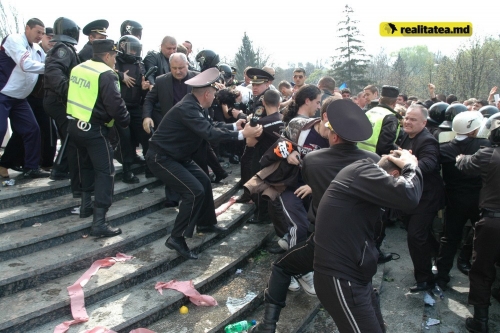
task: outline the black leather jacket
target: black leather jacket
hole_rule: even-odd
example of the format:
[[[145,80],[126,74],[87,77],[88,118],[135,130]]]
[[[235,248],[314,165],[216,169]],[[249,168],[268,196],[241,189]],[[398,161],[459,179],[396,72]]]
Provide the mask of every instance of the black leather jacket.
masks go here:
[[[155,66],[159,67],[154,75],[153,74],[146,78],[150,83],[154,86],[156,77],[170,72],[169,60],[160,52],[151,51],[147,53],[147,54],[143,61],[144,62],[145,70],[148,71],[151,67]]]

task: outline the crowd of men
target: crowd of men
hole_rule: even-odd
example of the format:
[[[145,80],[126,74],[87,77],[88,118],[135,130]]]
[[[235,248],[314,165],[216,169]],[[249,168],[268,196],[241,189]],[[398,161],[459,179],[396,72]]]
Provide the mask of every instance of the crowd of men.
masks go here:
[[[199,258],[185,243],[196,232],[225,233],[227,229],[217,225],[211,186],[230,175],[220,164],[224,157],[241,166],[241,184],[246,190],[237,202],[256,204],[254,216],[246,223],[273,224],[279,240],[268,251],[282,254],[273,265],[265,295],[266,307],[263,320],[251,332],[275,332],[281,309],[285,306],[287,289],[317,295],[342,332],[386,332],[378,302],[378,292],[370,285],[378,264],[392,260],[394,255],[381,252],[387,224],[398,219],[404,225],[416,283],[410,292],[426,291],[437,287],[446,290],[458,248],[457,267],[470,278],[469,304],[474,305],[474,317],[466,320],[466,328],[472,332],[488,332],[488,311],[491,296],[500,300],[499,289],[490,290],[495,279],[495,264],[500,260],[500,196],[497,190],[500,179],[500,102],[494,86],[487,100],[458,101],[454,95],[436,95],[434,85],[429,84],[429,98],[421,99],[401,93],[396,86],[384,85],[381,90],[371,84],[355,95],[347,88],[339,90],[333,77],[325,76],[316,85],[308,83],[305,69],[294,69],[292,80],[273,85],[275,70],[270,67],[245,69],[243,83],[235,82],[236,69],[220,62],[216,52],[204,49],[193,58],[191,42],[178,43],[171,35],[163,38],[159,52],[149,52],[142,58],[142,26],[137,21],[125,20],[120,28],[121,38],[116,42],[107,38],[108,21],[93,20],[82,29],[89,41],[78,53],[76,49],[81,28],[70,18],[59,17],[50,28],[37,18],[28,20],[24,33],[5,36],[0,48],[0,139],[6,134],[9,118],[13,133],[0,160],[0,177],[9,178],[9,169],[21,171],[25,179],[48,177],[53,181],[70,179],[73,196],[81,198],[80,218],[94,216],[90,234],[97,237],[113,237],[122,232],[106,223],[106,214],[112,203],[116,159],[123,166],[123,182],[137,184],[140,180],[132,171],[132,164],[144,164],[146,177],[158,177],[165,185],[166,207],[180,206],[173,230],[164,244],[188,260]],[[439,211],[444,211],[443,229],[437,236],[432,226]],[[55,161],[57,137],[63,143]]]

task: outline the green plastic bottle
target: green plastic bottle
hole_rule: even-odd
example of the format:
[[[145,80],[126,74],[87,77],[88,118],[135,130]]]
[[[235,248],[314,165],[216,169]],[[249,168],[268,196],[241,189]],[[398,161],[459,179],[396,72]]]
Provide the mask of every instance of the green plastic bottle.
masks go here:
[[[225,328],[225,333],[237,333],[242,332],[248,330],[252,326],[256,325],[256,321],[255,320],[249,321],[244,320],[239,322],[228,325]]]

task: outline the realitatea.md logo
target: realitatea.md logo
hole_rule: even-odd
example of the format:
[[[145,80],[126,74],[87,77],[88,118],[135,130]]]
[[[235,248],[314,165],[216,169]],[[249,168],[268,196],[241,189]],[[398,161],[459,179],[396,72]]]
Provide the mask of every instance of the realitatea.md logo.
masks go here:
[[[386,37],[464,37],[471,36],[473,32],[472,22],[382,22],[380,25],[380,35]]]

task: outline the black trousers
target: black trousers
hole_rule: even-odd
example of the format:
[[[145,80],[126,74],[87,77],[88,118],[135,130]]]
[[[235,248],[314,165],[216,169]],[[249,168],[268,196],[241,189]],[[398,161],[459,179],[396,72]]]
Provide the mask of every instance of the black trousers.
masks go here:
[[[74,145],[77,152],[78,176],[78,188],[83,192],[95,192],[95,199],[94,206],[100,208],[109,208],[112,203],[112,198],[114,187],[114,179],[115,171],[113,161],[113,151],[108,138],[109,128],[103,125],[98,125],[92,124],[90,130],[84,132],[77,127],[77,120],[70,120],[68,126],[69,144]]]
[[[265,291],[265,301],[285,308],[287,291],[291,281],[291,277],[306,274],[313,271],[314,251],[314,232],[307,240],[300,243],[290,249],[281,256],[273,263],[270,277],[268,283],[268,287]]]
[[[437,254],[439,250],[439,243],[432,234],[432,229],[433,221],[437,213],[436,210],[432,212],[429,212],[411,215],[406,215],[402,217],[402,221],[406,225],[407,231],[407,241],[410,254],[414,267],[414,275],[417,283],[424,282],[434,283],[434,276],[432,272],[432,260],[433,254]]]
[[[376,333],[385,332],[385,328],[380,308],[379,298],[377,290],[373,288],[371,282],[366,284],[361,284],[354,282],[315,272],[314,279],[314,283],[318,298],[331,316],[341,333]]]
[[[490,306],[491,288],[495,280],[496,274],[495,264],[500,262],[500,218],[492,218],[484,217],[475,224],[473,259],[471,269],[469,273],[470,287],[468,303],[472,305],[486,306]]]
[[[130,116],[130,124],[126,129],[119,126],[115,126],[119,139],[117,147],[117,152],[123,165],[125,163],[131,164],[136,155],[136,144],[140,143],[143,149],[143,155],[147,154],[149,136],[144,130],[142,124],[142,111],[138,108],[127,106]]]
[[[161,156],[149,149],[146,158],[147,164],[152,173],[164,183],[168,188],[176,192],[180,195],[182,201],[180,205],[173,229],[171,233],[173,237],[185,237],[189,238],[193,235],[195,226],[209,226],[217,223],[211,183],[209,178],[205,172],[193,161],[185,161],[179,162],[165,155]]]
[[[437,262],[438,274],[437,279],[446,282],[450,281],[449,273],[453,266],[455,256],[463,237],[463,229],[469,218],[473,224],[478,221],[480,217],[479,212],[479,193],[473,193],[469,194],[459,193],[455,195],[448,193],[447,198],[447,203],[444,218],[444,229],[442,238],[440,240],[440,248]]]
[[[69,120],[67,117],[65,102],[61,101],[59,97],[52,93],[46,92],[43,102],[44,110],[56,123],[59,136],[62,144],[68,134],[68,128]],[[62,156],[60,164],[54,164],[54,169],[59,172],[64,173],[69,172],[72,186],[72,192],[80,191],[77,186],[79,180],[77,158],[77,152],[74,144],[68,144]],[[58,154],[62,154],[60,150]]]

